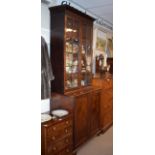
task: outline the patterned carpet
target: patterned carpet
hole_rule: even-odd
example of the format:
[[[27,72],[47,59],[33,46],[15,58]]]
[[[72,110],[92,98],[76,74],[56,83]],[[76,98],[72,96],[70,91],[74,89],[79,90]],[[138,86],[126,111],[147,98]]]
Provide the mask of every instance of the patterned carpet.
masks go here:
[[[84,145],[80,148],[77,154],[78,155],[113,155],[113,127],[112,127],[108,129],[105,133],[95,137],[89,141]]]

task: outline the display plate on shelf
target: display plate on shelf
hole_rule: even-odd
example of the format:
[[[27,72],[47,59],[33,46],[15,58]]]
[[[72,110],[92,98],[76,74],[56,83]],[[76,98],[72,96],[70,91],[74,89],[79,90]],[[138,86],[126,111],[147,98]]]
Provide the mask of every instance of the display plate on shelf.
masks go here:
[[[54,110],[50,113],[53,115],[57,117],[62,117],[68,115],[69,112],[67,110],[61,109],[56,109],[58,110]]]

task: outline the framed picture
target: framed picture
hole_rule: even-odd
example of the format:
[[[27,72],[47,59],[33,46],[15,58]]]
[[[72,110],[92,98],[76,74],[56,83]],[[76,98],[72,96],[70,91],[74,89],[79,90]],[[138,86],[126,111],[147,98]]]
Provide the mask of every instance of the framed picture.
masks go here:
[[[105,52],[106,44],[106,33],[98,29],[97,31],[96,38],[96,50],[104,53]]]
[[[113,56],[113,43],[112,39],[108,39],[107,42],[107,48],[106,53],[108,57],[112,58]]]

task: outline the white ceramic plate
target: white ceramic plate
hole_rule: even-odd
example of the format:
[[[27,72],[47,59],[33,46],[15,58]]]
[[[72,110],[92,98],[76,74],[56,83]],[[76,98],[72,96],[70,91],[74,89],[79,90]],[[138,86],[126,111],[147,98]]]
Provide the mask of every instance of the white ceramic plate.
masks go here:
[[[41,114],[41,122],[43,122],[48,121],[52,119],[52,118],[53,117],[48,114]]]
[[[56,109],[58,110],[54,110],[50,113],[53,113],[51,114],[58,117],[62,117],[67,115],[68,113],[68,111],[63,109]]]

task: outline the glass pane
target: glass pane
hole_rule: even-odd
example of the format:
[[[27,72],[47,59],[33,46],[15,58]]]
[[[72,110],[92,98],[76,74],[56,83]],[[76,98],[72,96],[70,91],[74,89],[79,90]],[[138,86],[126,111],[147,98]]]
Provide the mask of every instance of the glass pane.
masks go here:
[[[72,51],[72,44],[70,42],[66,42],[66,51],[67,53],[71,53]]]
[[[71,40],[72,36],[73,22],[72,18],[69,18],[68,16],[67,20],[66,31],[66,40],[69,41]]]
[[[73,37],[72,35],[73,41],[78,43],[79,41],[79,22],[75,20],[73,24],[73,28],[72,32],[74,33],[72,33]]]
[[[67,89],[78,87],[78,74],[67,74],[66,86],[66,90]]]
[[[78,53],[79,51],[79,44],[73,43],[73,53]]]
[[[79,49],[79,33],[80,25],[78,20],[76,19],[70,18],[72,17],[67,17],[66,30],[65,29],[66,33],[66,61],[65,59],[66,65],[66,80],[65,78],[66,84],[66,89],[69,89],[77,87],[80,82],[78,81],[80,76],[78,72],[79,70],[79,57],[80,53]]]
[[[92,74],[92,52],[91,41],[91,37],[92,33],[91,32],[91,28],[87,23],[83,23],[82,28],[82,44],[81,51],[82,49],[81,54],[81,86],[86,86],[91,84]]]
[[[69,74],[74,73],[78,73],[78,66],[69,66],[71,67],[67,66],[66,67],[66,73]]]
[[[72,66],[73,60],[73,54],[67,53],[66,54],[66,66]]]
[[[72,73],[72,67],[66,67],[66,74],[68,74]]]
[[[84,72],[86,73],[82,73],[81,76],[81,86],[85,86],[90,84],[91,82],[92,74],[90,73]]]

